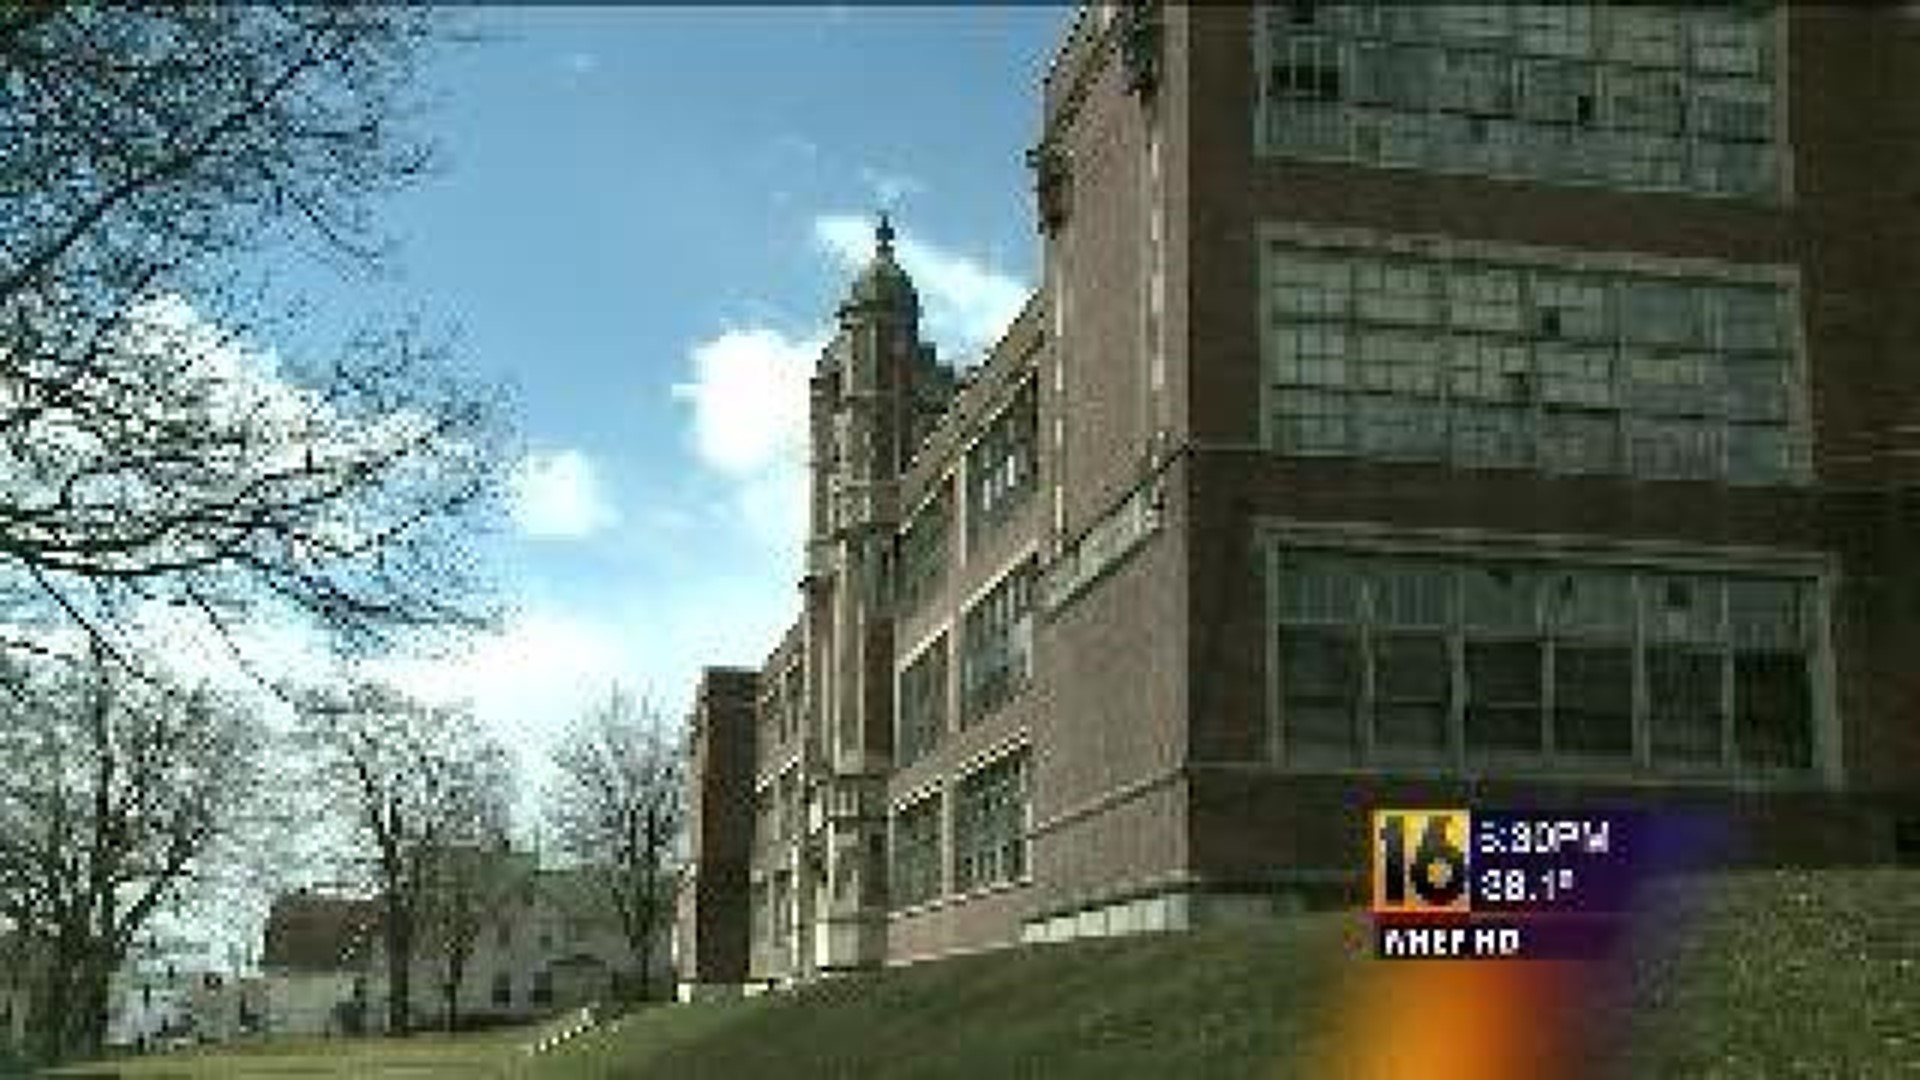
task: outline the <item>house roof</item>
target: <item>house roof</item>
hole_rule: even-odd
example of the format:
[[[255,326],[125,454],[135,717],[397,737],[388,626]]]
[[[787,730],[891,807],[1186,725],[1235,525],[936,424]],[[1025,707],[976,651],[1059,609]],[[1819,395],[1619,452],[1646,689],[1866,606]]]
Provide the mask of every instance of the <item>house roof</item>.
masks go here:
[[[361,965],[368,958],[379,921],[378,906],[374,900],[321,895],[303,892],[279,896],[272,905],[267,922],[261,963],[264,968],[301,971],[333,971]]]

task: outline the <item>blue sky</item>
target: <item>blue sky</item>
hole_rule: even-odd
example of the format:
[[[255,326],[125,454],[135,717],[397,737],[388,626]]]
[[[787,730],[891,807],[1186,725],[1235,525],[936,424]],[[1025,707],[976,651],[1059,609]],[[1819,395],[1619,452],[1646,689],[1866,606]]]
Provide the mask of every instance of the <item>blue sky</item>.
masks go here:
[[[292,258],[281,268],[326,326],[378,312],[415,311],[456,338],[462,367],[510,386],[526,455],[514,465],[514,532],[498,544],[496,570],[515,613],[506,629],[455,660],[404,670],[423,693],[466,694],[533,765],[555,730],[616,678],[679,713],[703,662],[757,665],[796,610],[801,517],[805,378],[848,277],[871,249],[871,214],[891,205],[933,337],[947,358],[965,358],[998,334],[1034,279],[1037,252],[1023,152],[1038,130],[1038,78],[1069,14],[1065,7],[853,8],[478,8],[463,14],[484,40],[449,51],[425,73],[436,104],[425,122],[445,151],[446,173],[383,203],[382,225],[401,245],[387,274],[342,280]]]

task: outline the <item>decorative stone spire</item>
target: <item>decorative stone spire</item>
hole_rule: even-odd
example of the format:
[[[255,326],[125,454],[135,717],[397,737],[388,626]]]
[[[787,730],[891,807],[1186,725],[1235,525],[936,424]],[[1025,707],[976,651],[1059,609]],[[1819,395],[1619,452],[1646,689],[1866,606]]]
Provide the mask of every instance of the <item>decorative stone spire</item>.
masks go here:
[[[894,258],[894,243],[896,232],[886,211],[881,211],[875,229],[875,253],[871,262],[854,281],[847,304],[843,306],[842,311],[884,309],[898,312],[918,310],[918,297],[910,279]]]

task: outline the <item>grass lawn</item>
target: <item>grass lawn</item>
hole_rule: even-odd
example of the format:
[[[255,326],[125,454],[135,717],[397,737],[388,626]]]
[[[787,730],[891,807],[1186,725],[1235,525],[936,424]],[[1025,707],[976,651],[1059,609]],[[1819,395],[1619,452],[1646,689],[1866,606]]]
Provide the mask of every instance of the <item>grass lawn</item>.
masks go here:
[[[1667,931],[1612,968],[1540,964],[1382,964],[1372,960],[1365,918],[1350,912],[1312,914],[1264,925],[1039,947],[924,964],[735,1003],[652,1008],[536,1059],[520,1053],[528,1031],[455,1038],[267,1045],[237,1052],[150,1059],[84,1075],[140,1077],[354,1076],[359,1077],[508,1076],[539,1080],[801,1080],[1037,1078],[1048,1080],[1328,1077],[1518,1080],[1535,1077],[1775,1077],[1920,1078],[1920,870],[1732,873],[1664,887],[1678,913]]]

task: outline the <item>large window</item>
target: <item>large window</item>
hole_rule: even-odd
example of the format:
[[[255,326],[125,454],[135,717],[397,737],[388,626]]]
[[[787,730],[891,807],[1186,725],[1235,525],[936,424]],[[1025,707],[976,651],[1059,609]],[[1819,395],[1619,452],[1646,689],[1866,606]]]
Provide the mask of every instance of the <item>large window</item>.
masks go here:
[[[1815,713],[1810,665],[1818,642],[1812,584],[1808,579],[1551,561],[1447,558],[1283,548],[1276,552],[1275,672],[1285,756],[1296,765],[1542,766],[1606,771],[1715,775],[1796,773],[1813,769]]]
[[[1499,256],[1480,249],[1427,249],[1418,257],[1370,248],[1323,248],[1278,235],[1264,247],[1270,443],[1285,453],[1355,455],[1385,460],[1439,460],[1470,468],[1527,468],[1559,473],[1622,473],[1652,478],[1715,479],[1737,484],[1782,484],[1800,480],[1805,438],[1794,405],[1799,378],[1794,357],[1790,294],[1785,284],[1546,263],[1539,254]]]
[[[1776,134],[1775,25],[1771,4],[1737,3],[1675,7],[1640,4],[1342,4],[1289,0],[1260,11],[1258,143],[1267,154],[1626,187],[1765,197],[1777,192],[1783,154]]]
[[[991,422],[966,457],[967,491],[966,521],[969,540],[990,531],[1022,505],[1037,485],[1037,396],[1035,382],[1030,378]]]
[[[1027,753],[1023,751],[999,759],[962,779],[954,791],[954,889],[959,892],[1021,878],[1026,873]]]
[[[950,528],[953,501],[951,481],[942,479],[934,495],[912,515],[898,540],[897,603],[902,612],[913,610],[935,590],[943,579],[951,556]]]
[[[904,767],[918,761],[935,747],[946,730],[948,713],[948,639],[944,631],[914,658],[901,673],[898,685],[896,747],[896,766]]]
[[[936,793],[896,813],[893,822],[890,876],[892,907],[900,908],[910,907],[931,900],[940,894],[942,870],[941,836],[942,800]]]
[[[1032,675],[1033,622],[1035,563],[1030,557],[1010,571],[968,610],[964,618],[961,695],[963,720],[969,722],[979,719],[1022,692]]]

